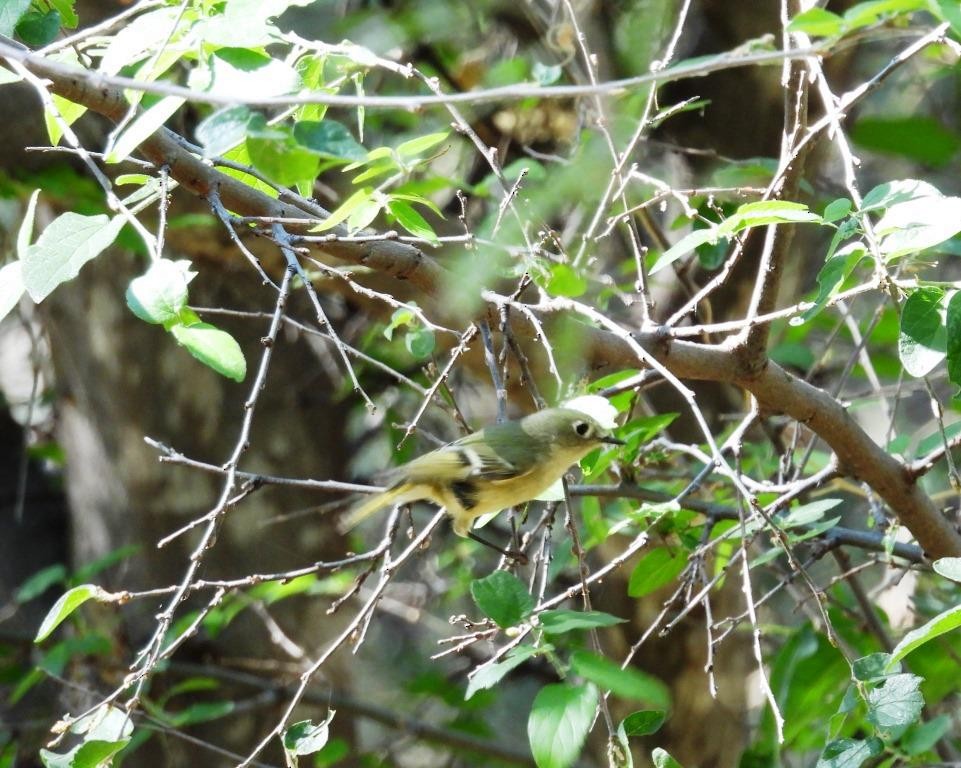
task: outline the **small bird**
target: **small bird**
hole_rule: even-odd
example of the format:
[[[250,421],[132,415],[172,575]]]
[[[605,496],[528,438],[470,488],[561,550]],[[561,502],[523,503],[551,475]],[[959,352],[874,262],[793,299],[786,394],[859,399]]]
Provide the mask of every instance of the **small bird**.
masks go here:
[[[413,460],[389,473],[389,487],[356,507],[347,517],[345,529],[350,529],[380,509],[419,500],[427,500],[444,507],[452,519],[454,533],[471,538],[515,558],[517,553],[505,551],[474,534],[471,529],[477,519],[536,498],[558,480],[569,467],[602,443],[624,445],[591,416],[581,410],[560,407],[546,409],[516,420],[493,424]]]

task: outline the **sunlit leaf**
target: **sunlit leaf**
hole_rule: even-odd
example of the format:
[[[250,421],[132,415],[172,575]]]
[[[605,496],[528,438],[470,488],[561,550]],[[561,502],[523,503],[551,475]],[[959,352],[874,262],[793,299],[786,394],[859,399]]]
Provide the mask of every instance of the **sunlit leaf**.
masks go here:
[[[98,586],[91,584],[83,584],[69,590],[60,597],[47,613],[37,632],[34,642],[39,643],[48,637],[56,627],[72,614],[79,606],[91,599],[106,601],[112,599],[112,595]]]
[[[145,274],[131,281],[126,292],[126,301],[132,312],[145,322],[166,325],[178,320],[187,302],[188,294],[188,283],[198,274],[190,269],[190,263],[185,260],[172,261],[167,259],[159,259],[153,263]]]
[[[866,740],[842,739],[831,742],[825,748],[817,763],[815,768],[857,768],[870,759],[880,754],[885,744],[879,739],[873,737]]]
[[[0,268],[0,321],[13,309],[17,306],[25,290],[22,277],[22,262],[18,260],[10,263]]]
[[[403,142],[396,148],[396,152],[403,158],[407,159],[415,157],[445,141],[449,135],[446,131],[422,136]]]
[[[961,626],[961,604],[950,608],[937,615],[922,626],[907,633],[891,652],[891,658],[888,664],[889,668],[922,645],[927,643],[936,638]]]
[[[282,734],[282,742],[288,764],[296,768],[299,757],[319,752],[327,743],[329,739],[329,727],[337,711],[330,710],[326,719],[319,724],[315,724],[310,720],[306,720],[295,723],[288,727]]]
[[[433,229],[420,213],[406,201],[394,198],[388,202],[387,207],[389,211],[399,224],[411,234],[434,243],[439,242]]]
[[[45,298],[60,284],[76,277],[83,265],[98,255],[113,243],[124,223],[123,217],[109,218],[105,215],[85,216],[67,211],[48,225],[35,243],[27,248],[23,258],[22,274],[24,285],[34,301],[39,302]]]
[[[867,700],[868,708],[868,719],[880,728],[894,728],[909,725],[917,720],[925,703],[919,689],[923,679],[913,674],[903,673],[889,677],[882,683],[868,692]]]
[[[791,20],[785,31],[808,34],[812,36],[827,37],[838,35],[844,31],[845,25],[842,17],[821,8],[811,8],[799,14]]]
[[[196,138],[204,148],[204,157],[209,158],[219,156],[238,145],[245,140],[247,133],[247,127],[253,113],[245,106],[239,105],[220,109],[207,117],[197,125],[195,130]]]
[[[961,197],[930,197],[896,204],[889,207],[874,228],[881,239],[879,246],[882,253],[889,259],[935,247],[961,232]]]
[[[246,375],[246,361],[239,345],[231,335],[207,323],[200,322],[188,325],[177,323],[168,328],[176,340],[182,345],[197,359],[220,374],[237,382],[243,381]]]
[[[945,297],[944,291],[936,287],[921,287],[911,293],[902,307],[898,346],[900,359],[906,371],[912,376],[919,378],[928,375],[947,355],[947,343],[946,310],[943,302]]]
[[[550,684],[541,689],[534,700],[527,727],[529,741],[536,765],[540,768],[568,768],[577,760],[593,719],[597,700],[597,690],[591,685],[573,686],[566,684]]]
[[[139,114],[120,135],[104,160],[108,163],[117,163],[126,159],[137,147],[158,130],[180,107],[185,101],[184,97],[167,96]]]
[[[954,581],[961,582],[961,558],[957,557],[947,557],[936,560],[932,565],[933,569],[940,575]]]
[[[8,37],[12,37],[17,23],[22,16],[26,13],[30,6],[32,0],[6,0],[0,4],[0,34]]]

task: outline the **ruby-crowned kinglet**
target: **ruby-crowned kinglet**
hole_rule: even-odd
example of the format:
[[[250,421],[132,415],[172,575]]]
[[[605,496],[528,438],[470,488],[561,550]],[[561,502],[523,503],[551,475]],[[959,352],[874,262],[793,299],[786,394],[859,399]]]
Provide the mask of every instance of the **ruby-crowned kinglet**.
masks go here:
[[[446,508],[457,535],[478,538],[470,532],[476,519],[536,498],[558,480],[570,466],[602,443],[623,444],[593,417],[583,411],[562,407],[546,409],[516,420],[494,424],[422,456],[392,471],[389,477],[391,487],[362,503],[349,514],[345,527],[349,529],[384,507],[419,500],[428,500]],[[593,400],[603,400],[595,396],[587,396]]]

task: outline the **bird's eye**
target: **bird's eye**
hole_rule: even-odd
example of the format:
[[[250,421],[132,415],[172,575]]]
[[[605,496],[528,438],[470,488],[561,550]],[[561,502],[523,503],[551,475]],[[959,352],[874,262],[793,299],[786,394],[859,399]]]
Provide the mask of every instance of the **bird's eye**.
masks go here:
[[[590,431],[591,431],[590,426],[587,422],[579,421],[574,423],[574,430],[578,435],[583,437],[589,435]]]

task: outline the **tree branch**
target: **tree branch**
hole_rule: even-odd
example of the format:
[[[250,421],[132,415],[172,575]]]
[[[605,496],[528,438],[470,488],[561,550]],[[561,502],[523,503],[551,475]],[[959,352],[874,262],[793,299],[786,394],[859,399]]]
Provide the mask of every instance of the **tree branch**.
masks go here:
[[[633,340],[679,378],[734,384],[752,393],[763,412],[786,414],[803,424],[828,444],[836,454],[842,472],[869,485],[889,506],[898,519],[914,536],[929,557],[961,556],[961,536],[917,484],[909,468],[874,442],[849,414],[846,408],[826,392],[793,375],[771,360],[761,372],[746,375],[735,366],[730,345],[714,346],[674,339],[664,329],[634,333]],[[581,327],[584,353],[593,371],[600,373],[644,365],[627,343],[612,333],[585,324]],[[531,308],[535,313],[545,315],[559,310],[547,303]]]
[[[318,219],[317,206],[290,193],[285,194],[286,201],[273,198],[220,171],[187,149],[182,138],[168,129],[161,128],[139,145],[138,152],[158,168],[167,167],[171,178],[194,194],[205,199],[216,193],[227,210],[245,216]],[[415,246],[397,241],[379,240],[364,242],[331,241],[314,245],[319,251],[351,263],[365,266],[399,280],[408,281],[422,292],[432,295],[443,282],[444,269],[433,259]],[[116,122],[124,118],[129,108],[121,88],[105,85],[97,72],[64,74],[62,66],[31,55],[21,63],[33,73],[49,81],[52,92]],[[0,43],[0,57],[12,57],[11,48]]]

